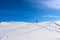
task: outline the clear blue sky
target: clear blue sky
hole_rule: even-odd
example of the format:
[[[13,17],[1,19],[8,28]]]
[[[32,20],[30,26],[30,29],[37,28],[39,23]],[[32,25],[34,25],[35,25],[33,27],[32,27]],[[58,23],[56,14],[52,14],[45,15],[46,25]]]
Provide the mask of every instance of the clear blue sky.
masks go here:
[[[29,22],[34,22],[36,20],[41,21],[39,22],[44,21],[55,21],[60,20],[60,0],[44,0],[46,1],[42,0],[0,0],[0,21],[9,21],[13,20],[16,21]]]

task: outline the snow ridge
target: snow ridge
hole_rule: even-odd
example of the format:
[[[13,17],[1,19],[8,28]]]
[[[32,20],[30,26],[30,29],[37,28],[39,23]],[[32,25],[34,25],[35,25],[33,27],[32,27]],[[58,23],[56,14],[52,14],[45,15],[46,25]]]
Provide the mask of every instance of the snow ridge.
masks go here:
[[[52,32],[55,32],[60,33],[60,21],[57,21],[53,22],[45,22],[37,23],[33,23],[21,22],[1,22],[0,25],[0,40],[16,40],[14,39],[13,38],[25,35],[32,33],[36,31],[46,30],[47,31],[48,30]],[[20,39],[21,39],[21,38],[20,37]],[[18,38],[18,40],[19,40],[19,39]]]

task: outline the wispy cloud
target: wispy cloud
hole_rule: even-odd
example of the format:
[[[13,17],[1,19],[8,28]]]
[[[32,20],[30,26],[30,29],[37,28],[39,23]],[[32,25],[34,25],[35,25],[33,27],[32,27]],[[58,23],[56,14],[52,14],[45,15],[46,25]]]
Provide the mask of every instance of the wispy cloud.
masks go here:
[[[49,0],[47,1],[42,1],[42,2],[46,7],[54,9],[60,9],[60,0]]]
[[[28,0],[29,2],[33,4],[34,7],[41,8],[41,6],[44,7],[50,8],[53,9],[58,9],[56,10],[60,9],[60,0]],[[44,6],[42,6],[42,5],[43,5]]]
[[[45,17],[56,18],[60,18],[60,16],[50,15],[45,15],[41,17]]]

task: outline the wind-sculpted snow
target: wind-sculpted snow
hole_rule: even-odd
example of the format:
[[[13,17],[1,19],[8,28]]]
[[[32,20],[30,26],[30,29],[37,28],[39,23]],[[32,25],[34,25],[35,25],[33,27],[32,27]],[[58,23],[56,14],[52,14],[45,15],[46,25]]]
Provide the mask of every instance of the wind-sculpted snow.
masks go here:
[[[34,23],[20,22],[1,22],[0,25],[0,40],[46,40],[44,39],[48,40],[53,40],[53,38],[60,37],[60,21],[55,21],[57,22],[44,22],[38,23]],[[51,36],[52,36],[52,37],[51,38]],[[50,38],[51,39],[49,39],[49,38]]]

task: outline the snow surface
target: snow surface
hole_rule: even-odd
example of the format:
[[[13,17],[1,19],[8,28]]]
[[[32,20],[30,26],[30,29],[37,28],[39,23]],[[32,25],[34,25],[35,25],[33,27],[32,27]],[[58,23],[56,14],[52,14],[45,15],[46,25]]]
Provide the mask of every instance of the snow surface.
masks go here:
[[[57,40],[57,38],[60,38],[60,21],[57,21],[53,22],[44,22],[38,23],[34,23],[20,22],[1,22],[0,25],[0,40]]]

